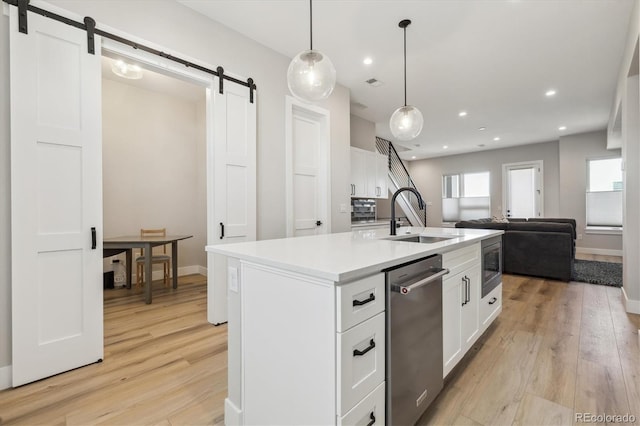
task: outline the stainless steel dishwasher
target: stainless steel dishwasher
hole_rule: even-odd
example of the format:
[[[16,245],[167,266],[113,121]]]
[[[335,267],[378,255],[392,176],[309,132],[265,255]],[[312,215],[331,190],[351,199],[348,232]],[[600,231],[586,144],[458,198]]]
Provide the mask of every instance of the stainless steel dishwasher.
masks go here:
[[[386,424],[397,426],[414,425],[443,387],[442,316],[442,276],[450,272],[442,267],[442,259],[440,255],[435,255],[385,270],[386,276],[387,341],[386,366],[387,385]]]

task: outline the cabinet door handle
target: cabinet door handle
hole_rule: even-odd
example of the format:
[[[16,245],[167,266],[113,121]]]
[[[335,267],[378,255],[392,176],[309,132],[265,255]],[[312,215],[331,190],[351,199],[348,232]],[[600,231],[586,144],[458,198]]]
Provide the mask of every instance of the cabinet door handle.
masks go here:
[[[362,300],[353,300],[352,304],[354,307],[357,306],[361,306],[371,302],[375,300],[375,296],[374,293],[370,293],[369,298]]]
[[[371,339],[370,342],[369,346],[362,351],[358,350],[357,349],[353,351],[353,356],[362,356],[371,350],[376,347],[374,339]]]
[[[223,239],[224,237],[224,226],[223,222],[220,222],[221,232],[220,239]]]
[[[374,415],[374,412],[371,412],[370,415],[370,419],[371,421],[366,425],[369,426],[373,426],[371,425],[375,424],[376,419]]]
[[[470,295],[471,297],[470,290],[470,280],[466,275],[465,277],[467,292],[467,303],[470,302]]]
[[[498,298],[494,297],[487,303],[490,305],[494,304],[495,302],[496,304],[497,299]]]
[[[462,294],[461,299],[462,297],[462,305],[460,306],[465,306],[467,302],[466,299],[466,285],[464,284],[460,286],[461,288]],[[463,284],[464,282],[464,278],[462,278]]]

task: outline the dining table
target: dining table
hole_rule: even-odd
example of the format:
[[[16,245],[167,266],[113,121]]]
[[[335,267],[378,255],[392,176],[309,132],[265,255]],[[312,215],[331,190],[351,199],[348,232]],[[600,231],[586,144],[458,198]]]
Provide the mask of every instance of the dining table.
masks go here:
[[[171,254],[172,284],[174,289],[177,289],[178,283],[177,265],[178,257],[178,241],[194,237],[190,235],[145,236],[137,235],[132,236],[124,236],[112,237],[103,239],[103,258],[124,252],[126,253],[126,284],[127,288],[131,288],[132,269],[132,250],[138,248],[143,249],[145,253],[152,253],[152,247],[171,244]],[[148,281],[145,287],[145,304],[152,304],[152,256],[145,254],[144,275]]]

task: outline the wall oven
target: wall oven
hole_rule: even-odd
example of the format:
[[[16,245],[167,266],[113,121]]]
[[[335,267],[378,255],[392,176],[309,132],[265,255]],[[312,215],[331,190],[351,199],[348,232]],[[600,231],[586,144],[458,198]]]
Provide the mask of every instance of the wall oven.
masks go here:
[[[481,245],[482,249],[481,265],[482,271],[482,286],[481,297],[483,298],[502,282],[502,250],[501,246],[502,238],[501,236],[496,236],[482,241]]]

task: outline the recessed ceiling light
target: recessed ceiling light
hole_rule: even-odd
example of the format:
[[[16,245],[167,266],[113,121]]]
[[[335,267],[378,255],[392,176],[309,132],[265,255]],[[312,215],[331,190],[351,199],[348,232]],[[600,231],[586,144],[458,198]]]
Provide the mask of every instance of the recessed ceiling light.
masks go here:
[[[484,127],[479,127],[478,129],[479,131],[483,131],[486,130],[486,127],[482,126]]]
[[[557,90],[551,89],[546,92],[545,91],[545,96],[550,97],[555,96],[557,92],[555,91]]]
[[[412,156],[412,159],[416,159],[416,156]]]
[[[465,111],[460,111],[458,115],[460,116],[458,117],[463,117],[467,116],[467,112]]]
[[[371,65],[373,61],[371,57],[366,57],[365,59],[364,57],[363,63],[366,65]]]
[[[479,144],[476,146],[481,147],[485,147],[485,144]]]
[[[498,141],[502,138],[498,137],[494,137],[493,139],[494,141]]]
[[[563,131],[567,129],[567,127],[565,126],[561,126],[557,128],[559,129],[557,130]]]
[[[448,145],[443,145],[442,149],[443,148],[444,149],[448,149]]]

